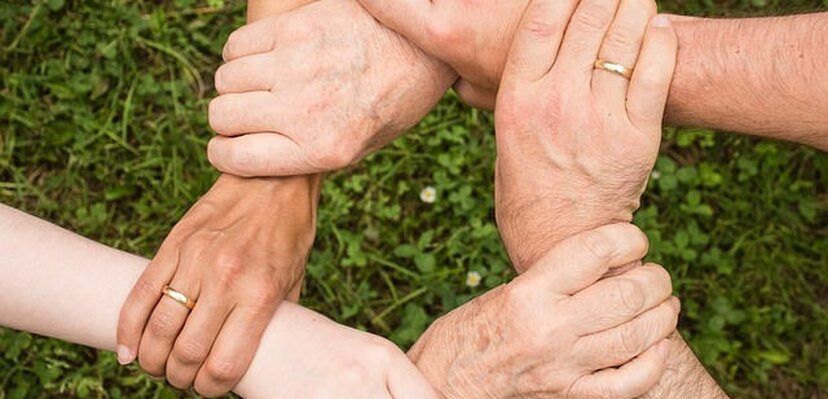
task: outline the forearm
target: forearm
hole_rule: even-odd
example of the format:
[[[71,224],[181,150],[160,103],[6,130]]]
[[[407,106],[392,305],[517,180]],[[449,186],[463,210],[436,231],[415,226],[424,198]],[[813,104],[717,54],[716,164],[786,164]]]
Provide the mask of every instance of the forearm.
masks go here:
[[[307,4],[309,4],[317,0],[248,0],[247,5],[247,21],[252,22],[266,17],[280,14],[291,11]]]
[[[121,305],[148,261],[142,258],[107,247],[0,204],[0,282],[0,325],[106,350],[113,351],[116,345],[116,328]],[[306,328],[317,328],[320,323],[329,323],[324,317],[293,304],[287,303],[281,305],[266,331],[254,362],[235,391],[245,396],[260,396],[272,382],[271,370],[281,365],[268,361],[267,353],[279,353],[281,359],[291,358],[295,345],[303,345],[300,337],[290,337]]]
[[[828,13],[780,17],[731,19],[675,17],[675,26],[680,42],[676,73],[671,88],[666,117],[668,122],[679,125],[691,125],[752,134],[811,145],[824,150],[828,149],[828,78],[828,63],[825,56],[828,52]]]

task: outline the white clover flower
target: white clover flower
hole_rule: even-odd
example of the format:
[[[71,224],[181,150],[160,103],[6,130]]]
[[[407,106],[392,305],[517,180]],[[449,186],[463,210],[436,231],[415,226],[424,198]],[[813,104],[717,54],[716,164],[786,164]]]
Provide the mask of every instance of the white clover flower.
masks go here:
[[[658,171],[655,170],[651,172],[651,177],[653,180],[657,180],[661,177],[661,173]]]
[[[420,196],[421,201],[425,203],[430,204],[434,203],[436,200],[437,193],[435,188],[430,186],[427,186],[421,191]]]
[[[478,272],[474,271],[470,271],[467,273],[466,284],[467,286],[472,288],[477,287],[480,283],[482,279],[481,275]]]

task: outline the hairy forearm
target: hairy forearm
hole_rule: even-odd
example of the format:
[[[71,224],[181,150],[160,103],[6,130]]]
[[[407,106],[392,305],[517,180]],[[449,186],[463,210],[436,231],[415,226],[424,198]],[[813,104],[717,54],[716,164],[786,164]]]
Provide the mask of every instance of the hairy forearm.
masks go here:
[[[745,133],[806,144],[828,151],[828,36],[828,12],[807,15],[761,18],[723,19],[679,17],[674,18],[680,45],[676,72],[671,89],[666,116],[669,123],[680,125],[691,125]]]

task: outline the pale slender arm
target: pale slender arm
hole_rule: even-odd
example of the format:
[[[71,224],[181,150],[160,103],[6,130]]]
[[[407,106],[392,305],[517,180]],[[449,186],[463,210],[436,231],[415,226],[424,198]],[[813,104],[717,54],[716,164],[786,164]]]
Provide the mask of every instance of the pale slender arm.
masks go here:
[[[148,262],[143,258],[104,246],[21,212],[0,204],[0,298],[0,325],[114,352],[116,345],[116,330],[120,306]],[[339,325],[320,315],[292,303],[285,302],[279,308],[266,330],[252,364],[234,391],[247,398],[298,397],[326,397],[325,392],[337,391],[340,397],[365,397],[371,381],[379,381],[382,390],[405,391],[395,398],[427,398],[434,394],[400,350],[380,338]],[[355,375],[364,379],[347,380]]]
[[[679,43],[678,61],[665,117],[671,124],[700,126],[807,144],[828,151],[828,45],[828,13],[811,14],[779,17],[728,19],[674,17]]]

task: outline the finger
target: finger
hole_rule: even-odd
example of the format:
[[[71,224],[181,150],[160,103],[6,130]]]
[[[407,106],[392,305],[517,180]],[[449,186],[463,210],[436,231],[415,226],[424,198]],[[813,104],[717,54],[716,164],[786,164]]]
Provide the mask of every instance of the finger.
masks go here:
[[[652,131],[656,134],[660,134],[661,123],[675,66],[678,43],[676,35],[667,15],[657,15],[650,23],[646,32],[640,55],[629,86],[626,105],[630,121],[641,130],[646,132]]]
[[[566,31],[560,53],[559,62],[561,73],[574,79],[582,79],[586,84],[590,83],[595,60],[597,59],[602,42],[615,15],[619,0],[582,0],[573,14]],[[573,81],[573,83],[580,83],[580,81]]]
[[[303,149],[294,141],[283,135],[275,133],[257,133],[231,138],[218,136],[212,139],[208,144],[208,158],[211,164],[222,172],[242,177],[265,176],[289,176],[316,173],[324,171],[308,161]]]
[[[216,338],[230,312],[230,306],[226,301],[214,300],[209,292],[204,292],[187,320],[184,327],[175,342],[171,355],[168,360],[166,371],[167,379],[170,384],[180,389],[186,389],[192,386],[198,371],[208,356]]]
[[[120,312],[117,330],[118,354],[118,361],[122,364],[131,363],[137,357],[139,344],[149,318],[162,296],[162,289],[174,276],[178,259],[178,254],[171,244],[165,241],[154,258],[141,275],[131,290]]]
[[[284,125],[284,116],[289,105],[282,102],[280,97],[268,91],[255,91],[253,92],[224,94],[213,99],[209,104],[208,117],[211,128],[220,135],[227,136],[235,136],[245,134],[261,132],[280,132],[280,128]]]
[[[584,335],[603,331],[623,324],[659,304],[671,296],[672,290],[671,278],[668,272],[660,266],[653,264],[646,264],[622,275],[602,280],[574,295],[566,303],[570,308],[568,314],[577,315],[573,324],[577,326],[577,333]]]
[[[573,236],[559,243],[518,279],[541,281],[546,288],[558,294],[571,295],[590,286],[601,278],[610,268],[622,266],[640,259],[646,255],[648,244],[647,238],[641,230],[630,224],[615,224],[608,225]]]
[[[164,295],[152,313],[142,337],[138,350],[138,359],[142,368],[151,375],[158,377],[165,375],[166,364],[176,338],[184,325],[190,312],[186,306],[174,300],[168,296]],[[194,301],[199,297],[199,283],[186,268],[180,266],[169,285],[173,289],[182,293]],[[182,258],[182,264],[186,265],[187,258]]]
[[[555,63],[561,41],[569,19],[577,2],[573,0],[533,0],[528,4],[516,33],[504,71],[503,83],[535,81],[547,74]]]
[[[610,367],[616,367],[628,362],[655,344],[667,337],[675,331],[680,310],[680,301],[675,297],[671,297],[654,308],[647,311],[631,321],[614,328],[597,333],[581,337],[577,343],[575,352],[582,358],[581,362],[594,370],[598,370]]]
[[[666,369],[667,360],[672,345],[670,341],[665,339],[647,350],[639,356],[628,363],[617,369],[605,369],[583,377],[576,381],[571,390],[573,397],[608,397],[622,399],[631,399],[643,395],[656,385]]]
[[[496,97],[497,93],[486,90],[472,84],[464,79],[459,79],[452,88],[466,104],[473,107],[488,110],[493,110],[495,105]]]
[[[633,69],[636,64],[641,47],[642,40],[649,21],[656,13],[656,6],[654,0],[621,0],[617,14],[602,45],[598,58]],[[628,80],[622,76],[600,69],[593,69],[592,90],[593,94],[600,98],[610,101],[615,110],[624,110],[627,91]]]
[[[282,18],[278,16],[273,16],[241,27],[235,31],[231,33],[224,47],[222,56],[225,61],[231,61],[237,58],[250,55],[269,52],[275,49],[277,42],[277,32]]]
[[[268,309],[264,311],[258,311],[239,306],[234,309],[228,317],[205,363],[196,375],[195,388],[198,393],[204,396],[216,396],[225,394],[237,385],[252,361],[266,326],[270,321],[275,309]]]
[[[273,89],[277,81],[276,69],[272,67],[278,63],[275,52],[271,51],[269,52],[240,57],[226,63],[219,67],[215,74],[215,88],[220,95],[231,93],[239,93],[259,91],[269,91]]]
[[[388,384],[388,389],[393,399],[438,399],[437,393],[419,369],[405,356],[400,356],[391,367],[389,371]]]

